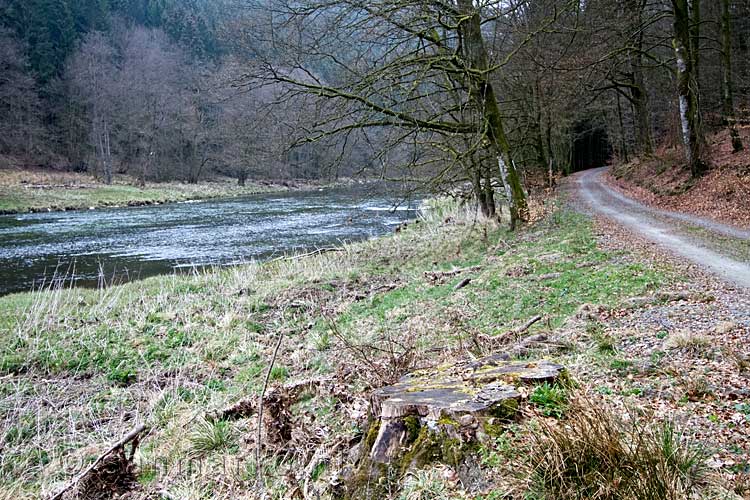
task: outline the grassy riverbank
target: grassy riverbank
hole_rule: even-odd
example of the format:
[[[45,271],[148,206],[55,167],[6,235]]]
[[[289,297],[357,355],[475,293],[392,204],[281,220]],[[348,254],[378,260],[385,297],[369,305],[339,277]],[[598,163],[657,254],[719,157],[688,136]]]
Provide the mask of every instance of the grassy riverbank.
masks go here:
[[[521,325],[537,314],[545,316],[529,332],[550,335],[568,328],[583,304],[598,304],[606,310],[619,310],[627,297],[647,295],[677,279],[668,268],[637,262],[624,252],[601,250],[586,218],[558,209],[532,227],[513,234],[494,224],[475,222],[473,215],[456,208],[442,208],[395,235],[342,247],[340,251],[220,270],[194,276],[165,276],[101,290],[54,290],[0,297],[0,421],[4,430],[0,460],[0,498],[32,499],[55,490],[138,421],[152,426],[135,459],[141,465],[135,498],[255,498],[255,422],[252,417],[231,421],[205,419],[205,415],[260,392],[279,337],[279,353],[269,376],[272,385],[319,376],[330,377],[333,389],[307,397],[287,410],[295,425],[290,443],[264,442],[263,482],[273,498],[281,498],[299,486],[330,493],[336,471],[348,461],[349,449],[364,429],[368,392],[417,367],[485,353],[488,347],[472,343],[482,335],[495,336]],[[502,492],[544,491],[544,481],[533,484],[527,455],[519,454],[539,426],[533,423],[561,405],[559,398],[541,395],[524,419],[509,426],[493,443],[482,446],[470,466],[481,480],[459,487],[436,468],[410,474],[393,496],[432,491],[436,495],[407,498],[506,499]],[[572,333],[561,350],[539,352],[568,365],[581,387],[596,387],[593,373],[627,371],[633,361],[617,358],[617,341],[594,323],[576,338]],[[616,405],[637,392],[606,395]],[[467,276],[472,282],[457,291],[453,288]]]
[[[0,213],[18,213],[40,211],[57,211],[119,206],[132,206],[184,201],[188,200],[238,196],[270,192],[279,192],[294,189],[312,188],[313,184],[247,181],[246,186],[238,186],[235,180],[227,178],[205,181],[198,184],[189,184],[174,182],[150,183],[144,188],[137,187],[135,179],[119,175],[111,186],[99,182],[87,175],[63,172],[54,172],[38,170],[2,169],[0,173]]]

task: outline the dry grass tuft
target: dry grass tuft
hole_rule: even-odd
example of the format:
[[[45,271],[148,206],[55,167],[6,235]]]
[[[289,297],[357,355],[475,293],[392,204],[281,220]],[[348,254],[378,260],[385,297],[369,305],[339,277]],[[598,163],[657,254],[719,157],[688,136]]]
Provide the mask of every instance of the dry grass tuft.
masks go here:
[[[530,459],[536,487],[549,499],[671,500],[692,498],[708,478],[704,452],[669,423],[660,424],[644,421],[631,415],[629,419],[620,418],[602,406],[601,402],[581,397],[571,401],[567,419],[560,422],[544,422],[534,437],[535,442]]]
[[[691,352],[698,353],[711,346],[711,338],[705,335],[695,332],[687,330],[682,330],[672,334],[666,339],[664,344],[666,348],[679,349],[687,350]]]

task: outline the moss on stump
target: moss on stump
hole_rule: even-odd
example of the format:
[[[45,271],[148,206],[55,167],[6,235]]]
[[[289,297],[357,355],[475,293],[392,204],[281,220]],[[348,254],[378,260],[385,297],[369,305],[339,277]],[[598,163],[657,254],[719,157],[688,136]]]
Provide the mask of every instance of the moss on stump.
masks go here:
[[[409,374],[395,384],[376,391],[371,397],[370,420],[359,466],[347,485],[347,498],[376,498],[378,489],[387,487],[388,480],[399,477],[412,468],[419,468],[431,463],[440,462],[457,467],[462,461],[483,439],[501,432],[503,422],[507,422],[517,414],[521,395],[517,387],[556,381],[564,372],[563,367],[545,360],[537,361],[511,361],[505,355],[494,355],[474,361],[442,366]]]

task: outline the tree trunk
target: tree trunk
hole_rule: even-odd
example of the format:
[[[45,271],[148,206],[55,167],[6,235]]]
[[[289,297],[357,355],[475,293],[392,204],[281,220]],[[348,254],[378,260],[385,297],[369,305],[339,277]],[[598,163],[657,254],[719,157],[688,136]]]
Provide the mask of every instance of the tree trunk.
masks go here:
[[[492,165],[491,167],[486,160],[482,162],[484,178],[484,197],[487,210],[487,216],[490,218],[495,217],[496,213],[496,208],[494,196],[494,189],[492,184],[493,170]]]
[[[699,100],[699,93],[693,64],[695,60],[691,50],[692,46],[690,24],[690,14],[687,0],[672,0],[674,17],[674,36],[673,45],[675,52],[677,64],[677,76],[679,107],[682,136],[687,162],[694,178],[700,176],[705,170],[705,165],[702,158],[702,148],[704,140],[702,135]]]
[[[151,163],[153,155],[153,151],[151,149],[152,143],[150,140],[146,152],[146,158],[142,161],[141,170],[139,178],[139,186],[144,189],[146,185],[146,178],[148,173],[151,169]]]
[[[550,111],[547,109],[546,116],[545,129],[546,143],[548,155],[548,164],[549,186],[550,188],[554,188],[556,183],[554,174],[555,168],[554,159],[555,155],[553,151],[552,140],[552,120]]]
[[[111,147],[110,132],[108,124],[106,120],[105,120],[103,125],[104,129],[104,176],[106,184],[111,185],[113,180],[112,164],[111,157]]]
[[[465,14],[458,29],[461,36],[466,60],[473,71],[470,75],[469,85],[471,98],[480,112],[486,128],[486,135],[497,159],[499,173],[504,185],[510,208],[511,220],[511,229],[515,229],[517,222],[528,219],[528,208],[520,177],[512,160],[511,148],[503,127],[502,118],[493,87],[489,80],[488,67],[489,69],[488,55],[481,30],[481,22],[480,17],[471,0],[457,0],[458,8]]]
[[[101,174],[104,181],[108,185],[112,183],[111,147],[110,146],[110,134],[108,125],[106,119],[97,117],[94,121],[94,124],[92,133],[95,138],[96,142],[97,153],[98,159],[101,165]]]
[[[631,88],[631,96],[634,104],[636,141],[638,150],[641,154],[649,155],[653,154],[654,148],[651,133],[651,123],[649,99],[645,89],[643,80],[642,69],[635,70],[637,63],[633,65],[634,83],[634,87]]]
[[[533,100],[534,124],[535,146],[537,157],[537,162],[542,169],[546,168],[548,164],[544,144],[545,140],[544,135],[544,127],[542,121],[542,112],[543,106],[539,79],[537,79],[533,91]]]
[[[646,87],[643,69],[643,11],[645,7],[645,2],[638,0],[632,0],[628,8],[633,11],[634,17],[630,27],[632,32],[637,34],[634,43],[634,47],[629,53],[629,59],[633,85],[630,89],[630,96],[633,104],[635,137],[638,153],[649,155],[653,154],[654,149],[651,128],[651,112],[648,93]]]
[[[690,37],[690,56],[692,61],[694,76],[696,83],[696,88],[700,90],[700,36],[701,14],[701,0],[688,0],[688,11],[690,19],[689,23]]]
[[[471,164],[472,186],[475,199],[476,197],[477,204],[483,216],[489,217],[484,190],[482,184],[481,174],[482,174],[480,167],[475,160],[472,154]]]
[[[722,0],[722,14],[721,19],[722,41],[723,77],[722,83],[723,105],[724,121],[729,127],[732,143],[734,153],[741,151],[744,147],[736,127],[736,122],[733,95],[733,86],[731,57],[732,53],[732,44],[731,39],[732,33],[729,0]]]
[[[622,161],[629,162],[629,158],[628,153],[627,144],[625,136],[625,131],[623,122],[623,118],[620,98],[620,94],[616,92],[616,100],[619,126],[620,146],[620,153]]]

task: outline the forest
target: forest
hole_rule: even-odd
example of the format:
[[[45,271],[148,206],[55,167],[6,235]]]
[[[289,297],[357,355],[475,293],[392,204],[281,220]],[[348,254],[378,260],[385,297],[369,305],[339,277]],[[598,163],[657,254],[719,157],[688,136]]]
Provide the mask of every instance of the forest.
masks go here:
[[[238,83],[243,70],[239,62],[249,54],[229,22],[240,11],[238,6],[206,1],[74,1],[70,0],[2,1],[0,11],[3,80],[1,94],[0,153],[22,165],[36,165],[89,173],[110,184],[113,173],[128,173],[141,182],[178,179],[192,184],[215,171],[238,179],[242,184],[249,175],[258,178],[316,178],[326,175],[321,154],[315,146],[288,152],[288,143],[277,138],[299,137],[305,113],[283,106],[271,107],[275,100],[274,90],[245,89]]]
[[[238,178],[313,178],[360,175],[422,182],[438,192],[469,184],[488,214],[497,188],[523,198],[521,178],[552,181],[561,174],[652,153],[660,146],[684,145],[684,163],[697,177],[709,162],[704,152],[707,134],[746,121],[749,61],[750,4],[744,0],[700,1],[632,0],[541,0],[462,5],[442,2],[261,2],[226,0],[2,0],[0,12],[3,79],[0,86],[0,154],[20,164],[88,172],[109,183],[114,172],[130,174],[141,182],[177,179],[192,183],[218,172]],[[733,132],[736,149],[743,147],[739,135]],[[467,24],[461,15],[477,15]],[[496,157],[504,158],[499,173]]]

